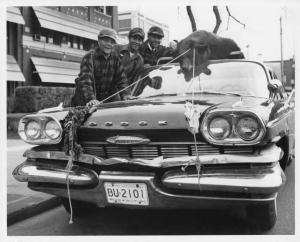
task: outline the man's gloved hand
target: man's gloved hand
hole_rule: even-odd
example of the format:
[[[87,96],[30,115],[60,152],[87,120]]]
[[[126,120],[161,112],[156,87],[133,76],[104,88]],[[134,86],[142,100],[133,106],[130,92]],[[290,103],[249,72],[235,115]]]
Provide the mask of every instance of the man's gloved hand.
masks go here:
[[[98,105],[102,103],[102,102],[99,101],[95,99],[91,100],[85,105],[89,107],[90,107]]]
[[[169,47],[173,49],[174,50],[176,50],[177,46],[177,42],[176,41],[172,41],[170,42],[169,43]]]

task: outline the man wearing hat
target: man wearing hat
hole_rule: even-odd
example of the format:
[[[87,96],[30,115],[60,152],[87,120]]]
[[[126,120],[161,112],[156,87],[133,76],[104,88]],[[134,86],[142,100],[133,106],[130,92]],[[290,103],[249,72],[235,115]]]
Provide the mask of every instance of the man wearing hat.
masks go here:
[[[79,77],[76,80],[76,88],[80,88],[81,96],[85,97],[84,103],[88,103],[88,105],[94,105],[99,104],[99,102],[117,92],[128,86],[127,80],[123,66],[118,55],[112,50],[117,41],[117,35],[114,29],[105,29],[100,31],[98,38],[98,46],[92,51],[86,54],[81,61]],[[117,95],[109,99],[108,101],[126,100],[130,98],[130,91],[127,89]]]
[[[176,46],[171,47],[167,47],[160,45],[161,41],[164,36],[163,30],[159,27],[157,26],[153,26],[149,29],[148,34],[148,40],[145,41],[142,45],[140,49],[140,53],[144,59],[144,64],[147,65],[152,65],[150,66],[156,65],[157,62],[159,58],[164,57],[171,57],[175,54],[175,50]]]
[[[145,35],[143,29],[137,27],[130,30],[128,37],[129,41],[130,42],[126,45],[117,45],[116,44],[115,49],[119,55],[125,71],[128,81],[128,85],[132,84],[135,80],[140,71],[143,69],[144,63],[142,56],[139,53],[139,49],[141,45],[143,42]]]

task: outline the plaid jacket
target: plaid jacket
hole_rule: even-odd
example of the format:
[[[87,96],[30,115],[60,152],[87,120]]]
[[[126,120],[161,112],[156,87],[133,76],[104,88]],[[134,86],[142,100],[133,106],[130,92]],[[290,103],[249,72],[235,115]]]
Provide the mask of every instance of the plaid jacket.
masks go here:
[[[144,61],[141,55],[138,53],[131,55],[130,56],[130,52],[128,49],[128,45],[117,45],[116,47],[115,45],[115,50],[118,54],[119,55],[123,66],[125,70],[125,72],[128,82],[129,85],[133,83],[140,72],[142,69],[143,71]]]
[[[80,68],[79,79],[81,83],[76,86],[93,86],[90,88],[84,88],[82,89],[84,96],[88,97],[87,102],[93,99],[102,100],[108,97],[118,91],[128,86],[127,79],[122,65],[120,59],[116,54],[117,53],[112,52],[109,57],[105,58],[104,54],[98,46],[95,50],[88,53],[84,56],[81,62]],[[113,101],[123,99],[124,96],[130,94],[130,91],[127,89],[122,92],[109,100],[109,101]],[[85,91],[90,89],[94,90],[94,86],[96,90],[96,97],[92,94],[85,93]],[[80,84],[85,83],[85,85],[80,85]]]
[[[157,62],[159,58],[164,57],[172,57],[175,55],[175,51],[171,48],[160,45],[155,50],[151,50],[149,47],[149,41],[147,40],[141,45],[140,49],[140,53],[144,59],[144,64],[150,64],[151,66],[156,65]]]

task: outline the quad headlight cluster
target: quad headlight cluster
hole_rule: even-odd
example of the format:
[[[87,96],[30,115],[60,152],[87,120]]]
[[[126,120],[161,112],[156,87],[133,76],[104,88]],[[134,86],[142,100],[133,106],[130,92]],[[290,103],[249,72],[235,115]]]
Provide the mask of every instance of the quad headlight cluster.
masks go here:
[[[32,144],[56,144],[60,142],[62,138],[62,128],[60,122],[55,118],[50,115],[40,114],[36,114],[32,115],[28,115],[22,118],[19,123],[18,132],[20,137],[26,142]]]
[[[246,111],[245,112],[237,111],[239,112],[229,111],[219,111],[215,110],[210,112],[205,116],[201,127],[202,133],[208,142],[218,145],[249,145],[256,144],[260,142],[265,133],[265,127],[262,122],[254,113]]]

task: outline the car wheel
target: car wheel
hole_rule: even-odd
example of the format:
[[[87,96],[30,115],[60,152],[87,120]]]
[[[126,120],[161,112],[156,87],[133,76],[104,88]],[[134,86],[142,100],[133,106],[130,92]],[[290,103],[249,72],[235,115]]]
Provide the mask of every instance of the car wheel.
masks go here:
[[[247,217],[249,220],[251,228],[255,229],[256,230],[260,230],[265,231],[270,229],[275,225],[277,217],[277,213],[276,200],[274,200],[270,202],[265,204],[260,204],[250,205],[246,207]]]
[[[76,200],[71,200],[72,208],[73,212],[73,216],[76,217],[80,217],[88,214],[92,212],[94,210],[91,208],[95,207],[89,203]],[[69,199],[67,198],[60,198],[61,200],[61,202],[65,209],[70,215],[71,211],[69,203]]]

